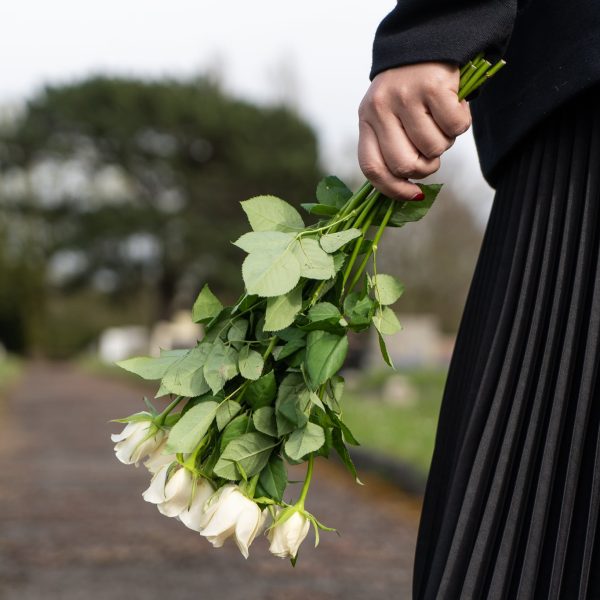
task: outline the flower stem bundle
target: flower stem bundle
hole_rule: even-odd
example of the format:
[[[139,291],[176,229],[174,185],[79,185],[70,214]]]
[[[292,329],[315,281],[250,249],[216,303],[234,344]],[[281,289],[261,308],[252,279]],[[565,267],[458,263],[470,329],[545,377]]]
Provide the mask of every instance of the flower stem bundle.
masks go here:
[[[299,547],[312,524],[317,544],[320,530],[333,531],[305,509],[316,456],[328,458],[334,451],[359,484],[358,476],[346,445],[359,445],[343,419],[342,400],[344,381],[340,373],[348,353],[350,333],[364,333],[375,327],[384,361],[392,365],[384,339],[402,328],[391,306],[403,294],[404,286],[397,278],[377,271],[377,252],[384,230],[420,220],[433,204],[441,185],[420,185],[425,198],[417,202],[388,200],[367,181],[354,193],[335,177],[327,177],[317,186],[315,202],[301,206],[316,222],[307,225],[297,209],[275,196],[260,196],[241,202],[252,229],[233,243],[246,254],[242,269],[245,292],[233,306],[224,306],[206,285],[192,308],[192,319],[204,327],[204,336],[193,349],[162,351],[158,358],[141,357],[120,362],[121,367],[146,379],[160,381],[157,397],[170,397],[170,402],[160,414],[149,402],[147,410],[120,420],[128,425],[115,437],[117,458],[126,463],[144,463],[154,476],[143,497],[167,516],[175,517],[219,547],[231,536],[245,557],[253,540],[269,524],[270,551],[275,555],[296,561]],[[459,98],[465,98],[501,67],[478,57],[462,68]],[[287,500],[287,465],[307,464],[305,481],[294,502]]]

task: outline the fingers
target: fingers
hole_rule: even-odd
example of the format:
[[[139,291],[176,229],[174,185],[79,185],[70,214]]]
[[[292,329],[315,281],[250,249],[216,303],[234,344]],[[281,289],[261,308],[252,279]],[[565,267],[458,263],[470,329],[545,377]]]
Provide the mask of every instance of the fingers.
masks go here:
[[[390,171],[383,157],[376,134],[371,125],[362,119],[359,123],[359,134],[358,157],[360,167],[366,177],[383,193],[390,198],[401,200],[410,200],[421,194],[420,188],[403,177],[398,177]]]
[[[390,112],[384,114],[380,114],[377,119],[367,120],[377,139],[383,160],[391,174],[400,178],[423,178],[439,170],[440,162],[437,157],[429,158],[421,154],[405,130],[404,125],[397,116]],[[429,117],[431,124],[429,129],[436,128]]]
[[[438,93],[429,95],[426,101],[432,116],[436,123],[444,134],[450,138],[455,138],[468,130],[471,124],[471,118],[469,106],[466,101],[459,101],[456,92],[450,89],[440,89]]]
[[[434,120],[430,112],[424,106],[411,111],[405,110],[399,111],[399,116],[403,127],[411,142],[421,155],[428,159],[437,159],[454,144],[454,138],[446,135],[440,128]],[[439,168],[439,161],[437,161],[437,168]]]

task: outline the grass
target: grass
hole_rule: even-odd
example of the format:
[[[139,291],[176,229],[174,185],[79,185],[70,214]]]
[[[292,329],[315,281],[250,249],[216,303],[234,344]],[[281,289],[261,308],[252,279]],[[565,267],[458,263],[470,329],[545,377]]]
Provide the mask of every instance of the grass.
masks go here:
[[[428,471],[433,451],[437,421],[447,371],[411,370],[393,374],[377,372],[360,376],[357,380],[351,381],[342,401],[344,420],[353,432],[363,447],[373,449],[394,457],[400,458],[424,473]],[[405,392],[394,392],[394,388],[401,387]]]

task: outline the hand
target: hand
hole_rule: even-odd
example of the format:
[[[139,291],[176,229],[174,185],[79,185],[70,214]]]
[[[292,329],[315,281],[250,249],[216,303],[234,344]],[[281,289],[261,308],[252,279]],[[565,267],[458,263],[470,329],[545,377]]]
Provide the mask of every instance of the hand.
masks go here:
[[[419,187],[407,180],[411,178],[423,178],[437,171],[440,165],[440,156],[453,145],[456,137],[469,129],[471,122],[470,110],[467,102],[458,100],[459,68],[448,63],[429,62],[399,67],[383,71],[374,78],[359,107],[359,133],[358,156],[361,169],[374,186],[388,197],[401,200],[421,200],[423,196]]]

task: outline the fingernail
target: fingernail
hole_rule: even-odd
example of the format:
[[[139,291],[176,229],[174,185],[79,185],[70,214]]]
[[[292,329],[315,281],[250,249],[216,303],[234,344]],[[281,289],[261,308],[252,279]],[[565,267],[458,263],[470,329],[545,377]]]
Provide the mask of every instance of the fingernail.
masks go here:
[[[409,199],[412,201],[421,201],[425,199],[425,194],[421,192],[419,192],[411,198]]]

